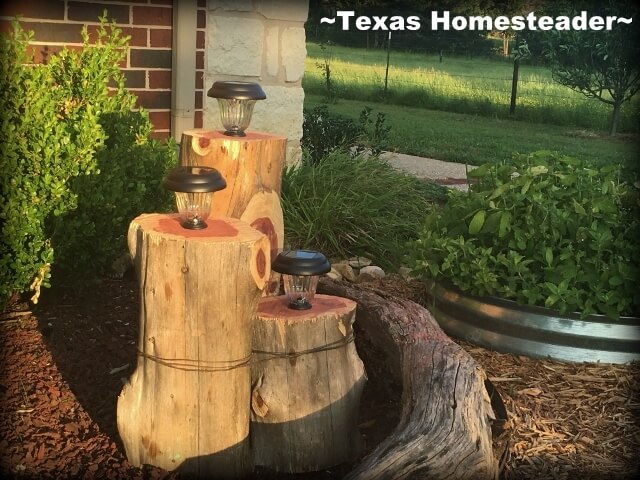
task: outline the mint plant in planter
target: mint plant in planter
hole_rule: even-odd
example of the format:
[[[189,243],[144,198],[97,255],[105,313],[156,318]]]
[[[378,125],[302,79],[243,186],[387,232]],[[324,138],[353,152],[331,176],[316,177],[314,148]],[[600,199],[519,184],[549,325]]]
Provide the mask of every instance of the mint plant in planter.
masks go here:
[[[559,343],[573,349],[571,336],[580,335],[586,348],[638,351],[640,346],[640,290],[637,285],[640,272],[640,192],[631,179],[624,179],[619,166],[592,167],[575,158],[564,157],[545,150],[527,155],[517,155],[510,163],[482,165],[468,174],[475,182],[467,193],[452,191],[446,205],[428,216],[419,239],[411,244],[409,249],[413,270],[451,297],[457,296],[450,306],[460,312],[443,314],[449,320],[457,316],[473,321],[471,311],[463,311],[471,298],[480,311],[499,312],[490,322],[505,321],[502,344],[523,343],[518,352],[576,359],[581,355],[562,355],[540,347],[548,336],[560,336]],[[597,319],[602,320],[601,337],[620,335],[624,346],[611,346],[589,330],[579,331],[581,326],[592,327]],[[484,335],[481,329],[490,330],[493,326],[476,323],[465,330],[474,331],[476,337],[496,338],[496,332]],[[514,315],[507,309],[525,306],[523,315]],[[616,325],[619,331],[613,333],[607,325]],[[554,310],[553,315],[543,308]]]

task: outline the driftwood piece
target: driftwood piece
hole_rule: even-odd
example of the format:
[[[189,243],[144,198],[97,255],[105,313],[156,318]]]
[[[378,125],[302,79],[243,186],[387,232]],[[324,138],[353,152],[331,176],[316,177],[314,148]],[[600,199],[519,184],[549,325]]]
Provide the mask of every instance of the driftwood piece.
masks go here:
[[[251,327],[261,293],[269,274],[269,243],[266,237],[243,222],[229,218],[209,218],[207,229],[188,230],[181,227],[176,215],[150,214],[133,219],[129,229],[128,242],[139,280],[141,301],[139,351],[137,367],[118,398],[117,425],[130,463],[136,466],[150,464],[169,470],[177,469],[191,477],[238,478],[252,470],[249,434]]]
[[[229,137],[218,131],[195,129],[183,132],[181,141],[180,162],[184,165],[201,165],[216,168],[226,180],[227,188],[215,193],[210,215],[236,218],[242,220],[266,235],[270,239],[272,259],[284,246],[284,224],[280,198],[282,175],[285,160],[287,139],[283,137],[257,132],[248,131],[245,137]],[[274,272],[266,293],[277,294],[280,276]]]
[[[311,310],[294,310],[287,308],[287,296],[262,298],[259,305],[253,333],[254,351],[259,362],[252,367],[253,390],[252,395],[251,436],[255,464],[274,471],[290,473],[316,471],[357,459],[361,444],[357,424],[360,399],[366,379],[363,364],[357,354],[353,340],[353,325],[356,307],[355,302],[344,298],[321,295],[316,295]]]
[[[337,282],[323,277],[318,288],[319,292],[348,298],[358,303],[357,322],[364,335],[385,352],[403,388],[401,418],[395,430],[372,452],[363,459],[346,478],[351,480],[396,479],[404,478],[437,480],[442,479],[496,479],[498,474],[498,464],[493,452],[490,422],[494,417],[489,396],[485,388],[485,374],[481,367],[459,346],[446,336],[428,311],[416,303],[382,292]]]

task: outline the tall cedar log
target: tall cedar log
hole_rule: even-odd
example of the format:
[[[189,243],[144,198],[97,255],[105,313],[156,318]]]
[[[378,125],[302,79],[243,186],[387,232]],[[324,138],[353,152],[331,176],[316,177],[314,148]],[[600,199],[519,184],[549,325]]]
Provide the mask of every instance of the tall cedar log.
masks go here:
[[[346,462],[353,462],[358,456],[361,444],[357,424],[360,399],[366,379],[363,363],[358,356],[353,340],[353,323],[355,319],[356,303],[350,300],[334,296],[316,295],[311,310],[294,310],[287,307],[287,296],[262,298],[259,305],[253,333],[254,348],[258,362],[252,367],[252,395],[251,438],[255,464],[275,471],[289,473],[317,471]]]
[[[196,129],[183,132],[181,142],[180,161],[182,165],[200,165],[216,168],[226,180],[227,188],[214,194],[211,215],[236,218],[244,221],[263,233],[270,239],[272,259],[276,257],[277,252],[282,250],[284,242],[284,227],[283,214],[280,202],[281,184],[286,152],[287,138],[258,132],[247,132],[245,137],[229,137],[218,131]],[[274,272],[266,291],[271,294],[277,294],[280,276]]]
[[[494,416],[484,382],[485,374],[481,367],[459,346],[444,334],[428,310],[413,302],[384,292],[333,281],[323,277],[317,290],[322,293],[348,298],[358,303],[357,322],[364,335],[384,352],[390,360],[393,371],[402,385],[402,414],[396,429],[372,452],[364,458],[346,478],[352,480],[374,480],[407,478],[436,480],[445,479],[497,479],[498,465],[493,453],[491,427]]]
[[[149,464],[169,470],[177,469],[191,477],[239,478],[253,469],[249,445],[250,367],[244,362],[251,358],[251,326],[263,288],[268,280],[270,260],[268,238],[239,220],[227,218],[209,218],[207,229],[188,230],[181,227],[176,215],[150,214],[133,219],[129,229],[128,243],[138,276],[141,302],[138,366],[117,400],[117,426],[130,463],[137,466]]]

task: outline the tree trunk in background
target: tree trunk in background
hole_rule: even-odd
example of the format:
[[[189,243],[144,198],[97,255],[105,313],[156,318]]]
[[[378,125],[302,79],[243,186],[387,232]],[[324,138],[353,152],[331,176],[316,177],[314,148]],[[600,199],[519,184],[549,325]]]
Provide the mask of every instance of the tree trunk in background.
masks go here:
[[[138,366],[118,397],[117,424],[130,463],[136,466],[148,464],[198,477],[238,478],[252,470],[249,441],[250,368],[247,363],[251,357],[251,326],[263,288],[268,280],[270,270],[269,241],[264,235],[239,220],[227,218],[210,218],[204,230],[188,230],[181,227],[176,215],[150,214],[133,219],[129,229],[128,242],[139,280],[141,303]]]
[[[444,334],[428,311],[414,302],[346,283],[342,284],[323,277],[318,288],[319,292],[351,299],[357,302],[357,320],[359,328],[368,339],[384,351],[403,387],[401,418],[397,427],[377,448],[363,459],[347,477],[351,480],[376,480],[405,478],[438,480],[443,479],[497,479],[498,465],[493,453],[490,423],[494,417],[489,396],[485,388],[485,373],[465,351]]]
[[[247,132],[246,137],[229,137],[218,131],[198,130],[190,130],[183,133],[181,142],[180,161],[181,165],[201,165],[216,168],[228,182],[225,190],[215,192],[210,215],[240,219],[265,234],[270,239],[272,259],[284,246],[284,223],[280,199],[282,175],[286,154],[287,138],[256,132]],[[274,273],[267,287],[267,294],[276,294],[280,276]]]

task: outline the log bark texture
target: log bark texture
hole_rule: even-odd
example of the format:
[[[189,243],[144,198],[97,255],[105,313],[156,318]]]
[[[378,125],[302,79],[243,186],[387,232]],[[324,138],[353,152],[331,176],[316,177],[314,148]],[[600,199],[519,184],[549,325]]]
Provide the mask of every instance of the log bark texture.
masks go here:
[[[270,239],[272,259],[284,246],[284,227],[283,214],[280,202],[281,183],[286,153],[287,138],[256,132],[248,132],[245,137],[226,137],[222,132],[196,129],[183,132],[181,143],[180,162],[184,165],[201,165],[216,168],[227,181],[227,188],[214,194],[211,212],[211,216],[224,216],[240,219],[262,232]],[[275,294],[280,276],[274,273],[267,292]]]
[[[269,277],[270,251],[268,238],[239,220],[227,218],[210,218],[204,230],[186,230],[180,226],[177,215],[152,214],[139,216],[130,224],[128,242],[139,280],[141,303],[138,366],[118,397],[117,424],[129,461],[134,465],[150,464],[169,470],[179,469],[190,476],[224,478],[238,478],[252,469],[249,445],[249,427],[251,326],[263,288]]]
[[[366,377],[363,364],[357,354],[353,340],[353,327],[356,305],[352,300],[316,294],[312,309],[303,311],[288,309],[286,296],[263,298],[259,304],[253,339],[257,362],[252,368],[253,391],[252,396],[251,435],[255,464],[275,471],[290,473],[317,471],[346,462],[356,461],[360,448],[360,436],[357,426],[359,404]]]
[[[493,452],[491,422],[494,417],[489,396],[485,388],[485,372],[464,350],[445,335],[429,312],[416,303],[390,295],[384,292],[336,282],[323,277],[318,288],[319,292],[351,299],[358,303],[357,322],[362,334],[386,353],[403,388],[401,418],[395,430],[354,468],[346,478],[352,480],[404,479],[496,479],[498,475],[498,464]]]

